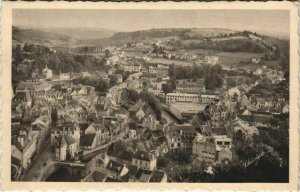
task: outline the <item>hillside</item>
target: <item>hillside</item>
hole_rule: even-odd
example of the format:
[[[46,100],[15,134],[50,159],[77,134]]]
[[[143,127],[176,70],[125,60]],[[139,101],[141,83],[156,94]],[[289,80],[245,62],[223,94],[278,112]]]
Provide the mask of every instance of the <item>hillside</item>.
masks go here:
[[[92,45],[100,47],[112,45],[119,46],[123,45],[126,43],[135,43],[139,42],[150,43],[159,40],[163,41],[162,46],[169,47],[169,49],[200,49],[215,50],[233,52],[256,52],[260,53],[264,52],[268,52],[273,44],[281,45],[282,43],[286,41],[248,31],[236,31],[228,29],[214,28],[171,28],[157,29],[143,30],[131,32],[117,32],[112,30],[97,28],[93,29],[77,28],[52,28],[30,29],[17,27],[13,27],[13,42],[16,43],[25,42],[34,43],[38,42],[46,45],[50,47],[57,46],[57,47],[76,46],[84,44],[87,45]],[[176,41],[170,41],[168,44],[168,39],[176,39]],[[282,48],[286,46],[278,46]]]
[[[33,28],[19,27],[13,26],[12,31],[12,38],[14,43],[34,43],[38,42],[49,46],[66,45],[71,45],[78,44],[86,40],[93,39],[99,39],[111,37],[117,31],[106,29],[72,28],[38,28],[40,29]]]
[[[38,43],[50,45],[65,44],[76,43],[77,40],[69,36],[56,33],[52,32],[48,32],[43,30],[37,29],[29,29],[21,28],[13,26],[12,29],[12,39],[16,44],[16,42],[23,43],[27,42],[28,43]]]
[[[70,36],[70,37],[81,40],[86,39],[94,39],[99,38],[97,39],[106,38],[113,36],[117,31],[112,30],[108,29],[96,28],[58,28],[45,28],[44,31],[54,32],[58,34]]]

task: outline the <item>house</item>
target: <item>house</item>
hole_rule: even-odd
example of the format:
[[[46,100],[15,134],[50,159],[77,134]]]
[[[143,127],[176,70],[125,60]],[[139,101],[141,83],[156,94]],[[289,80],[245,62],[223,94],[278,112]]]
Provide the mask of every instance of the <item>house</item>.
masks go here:
[[[134,138],[138,135],[137,134],[136,130],[132,129],[130,129],[129,132],[129,138]]]
[[[108,75],[111,75],[116,73],[117,69],[114,67],[110,68],[108,71]]]
[[[52,70],[48,68],[47,64],[46,64],[45,68],[42,69],[42,73],[43,73],[45,79],[47,80],[52,78],[53,74]]]
[[[151,130],[154,129],[156,129],[156,125],[160,123],[156,120],[155,115],[156,114],[150,113],[148,116],[144,117],[142,124],[144,128],[145,127]]]
[[[148,183],[150,180],[152,175],[152,171],[151,170],[139,169],[136,175],[136,177],[139,183],[140,182],[144,182]]]
[[[78,125],[73,123],[65,123],[58,125],[58,126],[51,129],[51,146],[54,146],[57,142],[57,138],[61,137],[59,136],[67,135],[71,136],[76,142],[77,148],[79,148],[80,136],[80,129]]]
[[[116,179],[120,179],[125,175],[127,174],[129,170],[126,165],[127,164],[122,164],[117,161],[113,160],[109,160],[109,161],[106,166],[105,173],[106,174],[110,177]]]
[[[235,132],[239,132],[239,131],[243,133],[247,137],[252,137],[254,135],[259,135],[258,129],[253,125],[251,125],[248,123],[238,118],[236,118],[233,123],[233,131]]]
[[[23,105],[24,107],[29,108],[32,106],[32,100],[28,91],[24,92],[17,92],[14,96],[12,102],[12,106],[17,106],[19,104]]]
[[[285,104],[287,105],[284,105],[282,109],[282,113],[287,114],[285,113],[289,113],[289,104]]]
[[[104,182],[106,180],[107,176],[108,175],[104,173],[96,170],[94,171],[93,171],[89,174],[83,179],[80,181],[85,182]]]
[[[14,181],[18,181],[20,178],[22,171],[21,163],[20,160],[12,156],[11,157],[11,180]]]
[[[189,124],[184,124],[182,125],[171,125],[166,128],[166,136],[168,144],[169,147],[171,151],[181,150],[185,150],[188,152],[192,152],[193,141],[196,135],[195,127]]]
[[[208,64],[215,65],[220,63],[219,58],[220,57],[214,56],[205,56],[205,60],[206,64]]]
[[[151,182],[160,183],[167,183],[168,178],[166,172],[157,170],[153,171],[153,172],[149,181],[151,184]]]
[[[147,109],[148,111],[147,107],[148,108],[146,104],[146,103],[141,100],[139,100],[135,105],[130,107],[129,109],[129,113],[132,115],[136,116],[139,120],[143,118],[146,114]]]
[[[138,166],[142,169],[147,170],[151,170],[151,171],[155,169],[156,168],[157,158],[153,153],[146,152],[144,151],[137,151],[134,155],[132,159],[132,165]]]
[[[257,64],[261,63],[261,58],[251,58],[251,62]]]
[[[216,158],[217,151],[216,149],[216,145],[213,139],[214,138],[199,136],[199,135],[194,139],[193,144],[193,154],[197,154],[201,160],[207,161],[210,162],[215,162]]]
[[[232,97],[236,95],[237,96],[239,96],[237,97],[241,96],[242,92],[240,91],[238,87],[232,87],[234,88],[230,88],[228,91],[228,95]]]
[[[219,95],[216,93],[208,92],[204,92],[202,93],[201,94],[199,100],[201,103],[205,104],[209,104],[216,101],[218,98],[217,96]]]
[[[117,79],[116,83],[122,83],[123,82],[123,78],[122,74],[115,74],[116,79]]]
[[[97,143],[97,142],[96,138],[97,140],[96,134],[85,134],[81,136],[80,139],[80,148],[84,150],[90,150],[95,148]]]
[[[136,73],[140,72],[141,70],[141,65],[125,65],[124,68],[125,72]]]
[[[136,173],[140,172],[140,171],[139,167],[134,165],[129,164],[127,165],[128,171],[128,173],[122,177],[123,182],[124,181],[131,182],[137,182],[138,180],[138,176],[137,178],[138,174]]]
[[[11,145],[11,155],[12,157],[17,159],[21,168],[26,169],[31,163],[32,159],[36,152],[37,148],[37,136],[30,130],[19,130],[19,131],[18,135],[14,135],[12,136]]]
[[[198,134],[195,138],[193,142],[193,154],[199,155],[199,159],[204,160],[210,162],[217,162],[215,161],[223,162],[224,160],[228,160],[231,161],[232,159],[231,143],[231,139],[227,137],[221,136],[223,137],[217,136],[210,136],[206,137],[202,135]]]
[[[227,161],[232,161],[232,156],[233,158],[232,151],[229,147],[222,147],[220,151],[219,150],[217,159],[220,163],[226,160]]]
[[[94,134],[95,136],[94,140],[95,139],[96,140],[95,143],[96,146],[101,145],[108,142],[110,139],[110,131],[105,127],[103,123],[95,123],[95,122],[91,124],[90,125],[85,131],[85,135]]]
[[[60,71],[59,78],[60,81],[69,80],[71,79],[71,77],[69,73],[61,73]]]
[[[91,76],[89,72],[81,72],[81,77],[85,78],[89,78]]]
[[[77,142],[72,136],[68,135],[61,135],[55,138],[56,141],[54,145],[55,149],[55,159],[61,161],[70,160],[74,159],[77,154],[79,150],[78,144]]]

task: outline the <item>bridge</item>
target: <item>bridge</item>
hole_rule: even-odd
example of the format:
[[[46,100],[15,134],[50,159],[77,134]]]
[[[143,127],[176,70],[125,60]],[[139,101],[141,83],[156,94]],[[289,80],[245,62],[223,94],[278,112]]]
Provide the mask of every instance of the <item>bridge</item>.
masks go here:
[[[56,165],[60,165],[74,167],[85,167],[86,165],[87,164],[75,162],[68,162],[58,161],[54,161],[52,162]]]
[[[40,171],[39,175],[35,178],[35,181],[44,181],[52,174],[60,169],[66,169],[69,173],[71,175],[85,175],[85,171],[86,165],[85,163],[75,162],[68,162],[58,161],[49,160],[46,164]]]

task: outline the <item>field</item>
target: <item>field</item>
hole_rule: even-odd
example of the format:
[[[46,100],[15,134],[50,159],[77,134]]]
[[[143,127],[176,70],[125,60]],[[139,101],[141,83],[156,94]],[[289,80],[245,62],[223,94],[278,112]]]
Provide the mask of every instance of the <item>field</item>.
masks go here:
[[[193,54],[202,55],[207,55],[216,53],[217,52],[213,50],[203,49],[181,49],[176,51],[179,51],[177,52],[185,53],[185,52]]]
[[[235,32],[236,31],[231,30],[218,28],[219,29],[215,28],[200,28],[196,29],[192,29],[192,31],[188,33],[191,35],[200,35],[200,34],[206,37],[212,37],[216,36],[220,34],[227,34]]]
[[[145,54],[143,53],[150,51],[152,47],[150,46],[141,46],[139,47],[124,48],[120,51],[124,51],[127,55],[132,56],[137,56],[141,57]]]
[[[222,63],[227,64],[240,64],[240,62],[250,62],[251,60],[251,58],[260,58],[265,55],[263,54],[265,53],[256,53],[238,52],[220,52],[216,54],[220,59]]]
[[[147,63],[156,64],[161,64],[170,65],[172,64],[184,66],[192,66],[193,64],[193,63],[182,61],[177,60],[173,60],[161,58],[153,58],[152,60]]]
[[[182,45],[187,46],[188,46],[192,43],[198,44],[203,42],[203,40],[199,39],[189,39],[187,40],[182,40],[180,41]]]

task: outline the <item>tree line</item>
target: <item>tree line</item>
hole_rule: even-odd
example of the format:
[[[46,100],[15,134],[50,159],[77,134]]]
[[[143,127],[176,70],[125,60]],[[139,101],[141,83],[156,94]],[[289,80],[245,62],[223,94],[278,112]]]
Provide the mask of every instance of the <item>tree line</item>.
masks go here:
[[[205,88],[208,90],[211,90],[222,87],[224,82],[224,76],[225,74],[223,70],[221,65],[203,65],[185,66],[181,66],[171,65],[169,68],[169,74],[171,82],[170,84],[171,88],[174,88],[175,81],[179,79],[204,79]]]

